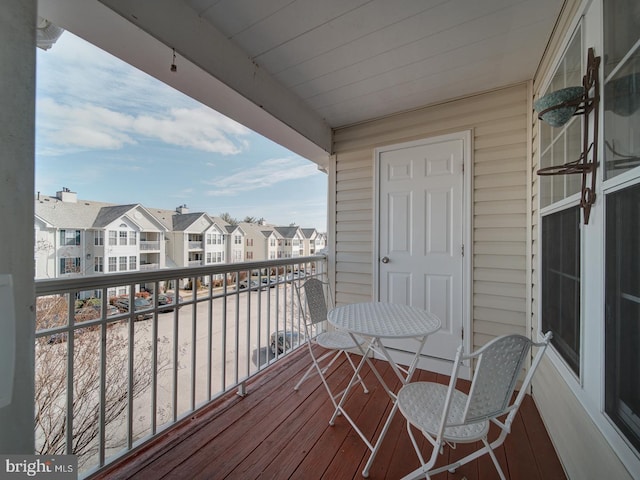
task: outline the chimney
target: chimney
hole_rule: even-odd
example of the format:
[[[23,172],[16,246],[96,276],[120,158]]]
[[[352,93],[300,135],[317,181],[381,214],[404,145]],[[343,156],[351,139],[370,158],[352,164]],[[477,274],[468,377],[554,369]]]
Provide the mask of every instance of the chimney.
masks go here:
[[[181,205],[176,208],[176,212],[180,214],[185,214],[189,212],[189,210],[186,204],[182,204],[184,205]]]
[[[63,187],[61,191],[56,192],[56,197],[63,202],[72,203],[77,203],[77,193],[75,192],[71,192],[69,188],[65,187]]]

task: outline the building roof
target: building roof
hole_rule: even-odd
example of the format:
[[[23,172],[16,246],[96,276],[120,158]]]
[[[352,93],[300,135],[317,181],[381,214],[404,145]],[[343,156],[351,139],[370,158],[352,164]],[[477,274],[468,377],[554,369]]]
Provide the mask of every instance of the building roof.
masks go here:
[[[131,210],[138,206],[138,204],[131,204],[127,205],[120,205],[106,206],[101,208],[92,226],[92,227],[97,228],[103,228],[107,226],[116,220],[127,214]]]
[[[172,217],[172,231],[185,231],[196,222],[201,218],[205,218],[205,219],[209,225],[213,224],[213,220],[204,212],[196,212],[192,213],[180,214],[176,212]]]
[[[303,236],[307,239],[311,239],[314,234],[318,235],[317,234],[317,230],[314,228],[303,228],[299,229],[302,231]]]
[[[64,202],[56,197],[51,196],[37,195],[35,202],[35,214],[55,228],[94,229],[94,224],[102,209],[114,206],[114,204],[99,202],[79,200],[76,202]]]
[[[275,227],[274,230],[278,232],[283,238],[294,238],[298,233],[300,229],[298,226],[288,226],[286,227]]]

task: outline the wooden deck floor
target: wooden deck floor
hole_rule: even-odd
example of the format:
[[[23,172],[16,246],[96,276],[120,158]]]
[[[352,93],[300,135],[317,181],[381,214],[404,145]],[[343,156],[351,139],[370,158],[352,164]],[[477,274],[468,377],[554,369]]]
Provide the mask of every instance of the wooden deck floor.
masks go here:
[[[96,479],[258,479],[362,479],[361,472],[369,456],[369,451],[344,418],[338,418],[333,428],[327,424],[333,410],[329,399],[316,376],[305,382],[297,393],[292,387],[309,364],[308,351],[300,349],[274,365],[248,383],[246,397],[230,394],[205,407],[133,453],[92,477]],[[514,423],[511,435],[497,452],[504,472],[513,480],[549,480],[566,478],[534,403],[528,395]],[[403,417],[398,412],[371,469],[369,479],[397,479],[417,468],[419,464],[410,442]],[[348,399],[347,408],[365,433],[371,437],[379,431],[390,407],[389,399],[369,369],[365,367],[365,381],[371,392],[364,394],[360,388]],[[446,472],[432,478],[436,480],[495,479],[499,476],[487,455],[462,467],[453,474]],[[474,446],[458,445],[456,451],[447,446],[441,459],[443,463],[465,455]],[[426,380],[447,383],[447,377],[424,371],[417,371],[414,380]],[[331,384],[344,383],[339,379],[348,377],[348,365],[342,364],[329,376]],[[387,381],[398,384],[386,362],[378,362],[379,370]]]

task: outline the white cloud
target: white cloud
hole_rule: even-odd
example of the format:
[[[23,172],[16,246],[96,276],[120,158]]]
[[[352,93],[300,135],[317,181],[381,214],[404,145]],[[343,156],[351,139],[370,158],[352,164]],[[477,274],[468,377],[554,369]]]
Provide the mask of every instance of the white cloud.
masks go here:
[[[166,144],[226,155],[239,154],[245,146],[245,141],[241,137],[251,134],[250,130],[216,112],[205,107],[170,109],[162,115],[133,115],[115,111],[88,103],[80,103],[73,105],[64,105],[50,98],[42,98],[37,102],[38,116],[38,130],[42,136],[39,142],[47,146],[47,151],[41,150],[41,154],[60,154],[85,149],[120,149],[129,144],[134,144],[146,139],[158,140]]]
[[[220,196],[235,195],[239,193],[262,188],[267,188],[279,183],[291,180],[297,180],[321,174],[313,163],[297,158],[279,158],[266,160],[256,165],[251,165],[250,169],[242,169],[230,175],[217,177],[212,180],[203,183],[217,188],[206,191],[206,194],[212,196]]]
[[[133,125],[133,130],[142,135],[160,140],[165,143],[193,148],[198,150],[223,154],[227,155],[240,153],[245,144],[238,138],[249,134],[250,130],[220,114],[205,107],[199,108],[179,108],[171,109],[165,117],[155,117],[143,115],[136,118]]]

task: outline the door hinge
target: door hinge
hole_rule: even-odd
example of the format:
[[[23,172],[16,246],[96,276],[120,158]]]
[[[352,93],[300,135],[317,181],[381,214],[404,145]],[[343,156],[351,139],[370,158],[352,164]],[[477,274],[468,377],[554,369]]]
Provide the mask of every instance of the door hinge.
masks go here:
[[[465,253],[464,250],[464,244],[462,244],[461,247],[461,255],[463,258]]]
[[[464,340],[464,327],[462,327],[461,330],[461,340]]]

